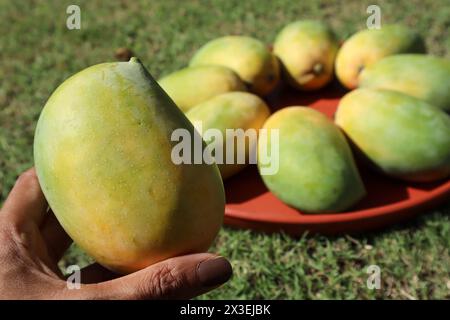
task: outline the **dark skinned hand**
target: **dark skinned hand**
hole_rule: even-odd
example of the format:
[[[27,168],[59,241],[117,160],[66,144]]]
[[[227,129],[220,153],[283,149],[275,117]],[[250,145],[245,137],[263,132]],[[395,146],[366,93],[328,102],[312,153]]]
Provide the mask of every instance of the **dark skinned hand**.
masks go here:
[[[41,189],[34,169],[29,169],[20,176],[5,202],[0,212],[0,299],[188,299],[209,291],[224,283],[231,277],[232,269],[227,259],[208,253],[201,253],[172,258],[131,274],[123,276],[116,275],[98,264],[93,264],[81,269],[81,287],[77,289],[70,289],[57,264],[72,241],[62,228],[48,206]]]

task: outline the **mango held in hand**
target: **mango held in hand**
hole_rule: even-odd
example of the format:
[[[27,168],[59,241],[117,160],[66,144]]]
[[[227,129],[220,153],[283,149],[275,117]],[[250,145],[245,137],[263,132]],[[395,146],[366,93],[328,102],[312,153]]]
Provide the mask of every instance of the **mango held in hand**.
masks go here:
[[[211,98],[219,94],[234,91],[246,91],[246,87],[237,74],[230,69],[222,66],[199,66],[197,67],[185,68],[168,75],[158,81],[159,84],[181,110],[185,112],[194,106]]]
[[[333,77],[334,60],[338,49],[338,44],[333,33],[327,25],[317,21],[306,20],[292,23],[283,28],[276,38],[274,45],[274,54],[280,58],[286,76],[289,83],[296,88],[304,90],[313,90],[318,89],[326,85]]]
[[[425,46],[420,36],[407,27],[399,25],[385,25],[380,29],[370,29],[361,31],[355,34],[347,40],[344,43],[338,52],[335,64],[336,75],[341,83],[349,89],[355,89],[358,85],[358,78],[361,71],[366,67],[387,56],[402,53],[421,53],[425,52]]]
[[[339,105],[336,115],[336,122],[345,132],[355,145],[369,161],[386,174],[409,181],[431,181],[447,177],[450,173],[450,117],[444,112],[436,107],[416,98],[398,92],[379,89],[357,89],[344,96]]]
[[[402,54],[386,57],[363,70],[360,76],[360,87],[369,88],[376,88],[387,89],[402,92],[426,101],[445,111],[450,111],[450,61],[445,59],[427,55],[415,54]]]
[[[285,203],[303,211],[312,213],[344,211],[358,202],[366,194],[365,189],[356,167],[350,148],[342,132],[326,116],[315,110],[304,107],[289,107],[276,112],[266,121],[264,128],[268,130],[269,146],[259,143],[258,147],[259,159],[270,149],[271,137],[270,130],[279,129],[279,171],[273,175],[263,175],[262,177],[267,187],[279,198]]]
[[[190,62],[190,66],[207,65],[221,65],[229,68],[235,71],[248,86],[250,91],[263,96],[268,94],[272,91],[279,81],[280,76],[279,63],[277,59],[260,40],[249,37],[243,36],[225,36],[209,42],[199,49]]]
[[[173,130],[185,127],[193,136],[194,128],[183,114],[160,88],[138,60],[133,58],[128,62],[106,63],[93,66],[74,75],[57,88],[44,107],[37,125],[34,144],[35,165],[41,186],[50,206],[61,224],[74,241],[101,264],[112,270],[123,273],[132,272],[164,259],[178,255],[207,250],[221,226],[224,212],[224,194],[223,185],[216,165],[175,165],[171,158],[171,151],[174,144],[171,140]]]
[[[250,152],[256,152],[258,130],[262,127],[265,121],[270,114],[269,108],[263,100],[257,96],[249,93],[241,92],[230,92],[215,97],[191,109],[185,114],[193,124],[201,126],[201,132],[206,143],[217,150],[221,156],[215,158],[223,179],[228,178],[242,169],[249,163],[250,157]],[[239,136],[232,131],[231,135],[227,135],[227,129],[235,130],[240,128],[244,134],[248,134],[248,140],[242,137],[241,141],[245,148],[239,147]],[[209,129],[215,129],[220,131],[223,140],[216,141],[212,136],[205,135]],[[227,163],[227,143],[233,143],[234,154],[232,163]],[[241,157],[245,163],[238,163],[238,152],[244,153]]]

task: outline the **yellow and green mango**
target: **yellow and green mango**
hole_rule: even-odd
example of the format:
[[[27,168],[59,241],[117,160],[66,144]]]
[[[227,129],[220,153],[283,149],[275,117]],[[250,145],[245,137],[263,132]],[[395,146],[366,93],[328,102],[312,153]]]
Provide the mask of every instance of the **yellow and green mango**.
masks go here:
[[[450,112],[450,60],[429,55],[415,54],[400,54],[387,57],[364,69],[360,75],[359,86],[365,88],[376,88],[387,89],[402,92],[426,101],[445,111]]]
[[[244,132],[248,130],[254,130],[255,134],[254,137],[257,137],[258,131],[263,125],[270,114],[269,108],[263,100],[254,94],[243,92],[232,92],[219,95],[198,105],[187,112],[186,115],[193,124],[200,124],[202,133],[210,129],[214,129],[219,130],[223,138],[217,148],[223,145],[221,161],[218,165],[222,178],[225,179],[233,175],[243,169],[248,162],[250,158],[249,152],[253,152],[256,150],[257,140],[247,140],[243,150],[237,150],[238,142],[235,136],[227,136],[227,129],[242,129]],[[234,146],[233,151],[235,153],[233,157],[233,163],[226,163],[227,152],[226,144],[230,142],[228,138],[233,139]],[[243,156],[245,163],[240,165],[237,161],[237,152],[246,152]],[[203,138],[207,144],[215,143],[219,143],[212,138],[204,135]]]
[[[198,50],[190,61],[190,66],[209,65],[221,65],[234,70],[247,85],[250,91],[259,95],[264,96],[270,93],[279,82],[280,74],[280,67],[277,59],[261,41],[247,36],[227,36],[215,39],[207,43]]]
[[[421,53],[425,52],[425,46],[420,36],[408,27],[400,25],[384,25],[379,29],[369,29],[358,32],[344,42],[337,55],[335,65],[335,70],[337,77],[342,84],[349,89],[355,89],[358,85],[360,71],[386,56],[403,53]]]
[[[294,87],[303,90],[313,90],[318,89],[326,85],[333,77],[333,73],[335,57],[338,50],[338,43],[331,29],[325,24],[319,21],[307,20],[292,22],[284,27],[277,36],[274,43],[274,53],[281,60],[284,73],[289,83]]]
[[[438,108],[426,102],[411,96],[391,90],[362,88],[353,91],[344,96],[340,102],[335,119],[336,123],[341,127],[359,152],[374,166],[388,175],[410,181],[431,181],[448,177],[450,173],[450,116]]]
[[[271,149],[271,144],[278,142],[273,140],[272,131],[277,129],[279,133],[279,170],[274,174],[261,176],[268,188],[283,202],[304,212],[313,213],[340,212],[349,209],[365,196],[366,191],[354,161],[351,150],[343,134],[337,126],[324,115],[317,111],[306,107],[293,106],[284,108],[270,116],[263,128],[268,130],[268,146],[262,138],[258,144],[258,165],[261,170],[260,160],[267,151]]]
[[[34,157],[37,174],[45,196],[60,223],[73,240],[90,255],[107,268],[122,273],[132,272],[167,258],[193,252],[202,252],[207,250],[221,227],[225,204],[223,184],[216,164],[175,164],[170,154],[175,143],[171,139],[172,131],[183,128],[193,135],[196,130],[137,59],[133,58],[128,62],[104,63],[90,67],[74,75],[62,83],[51,96],[42,111],[36,128],[34,144]]]
[[[222,66],[198,66],[196,67],[184,68],[162,78],[157,82],[181,110],[185,112],[194,106],[215,96],[226,92],[237,91],[247,91],[245,85],[236,73],[230,69]]]

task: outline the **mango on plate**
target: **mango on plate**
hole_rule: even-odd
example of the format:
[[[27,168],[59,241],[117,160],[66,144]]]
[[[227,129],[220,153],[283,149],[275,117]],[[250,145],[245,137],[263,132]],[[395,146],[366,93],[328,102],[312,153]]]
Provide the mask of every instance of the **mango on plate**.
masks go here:
[[[345,132],[357,148],[371,164],[388,175],[410,181],[431,181],[448,177],[450,173],[450,117],[440,109],[421,100],[399,92],[380,89],[368,89],[364,88],[352,91],[341,99],[336,115],[335,121]]]
[[[225,179],[233,175],[245,167],[248,163],[250,159],[250,152],[255,152],[256,150],[258,131],[262,126],[270,114],[269,108],[263,100],[254,94],[243,92],[232,92],[219,95],[205,102],[198,105],[187,112],[186,115],[194,125],[199,124],[205,141],[208,145],[214,144],[220,155],[216,159],[222,178]],[[241,140],[245,143],[244,148],[239,147],[238,135],[227,135],[227,130],[234,130],[241,129],[246,133],[249,128],[247,140]],[[213,129],[218,130],[223,138],[216,141],[215,137],[205,135],[208,129]],[[229,156],[233,163],[226,163],[227,155],[227,143],[233,142],[233,148],[228,150],[233,150],[234,154]],[[241,159],[245,159],[244,163],[238,163],[238,152],[242,152]]]
[[[364,69],[360,75],[360,81],[359,86],[365,88],[376,88],[387,89],[402,92],[426,101],[445,111],[450,111],[450,60],[445,59],[428,55],[414,54],[400,54],[387,57]]]
[[[420,36],[408,27],[400,25],[384,25],[379,29],[369,29],[358,32],[344,42],[337,55],[335,65],[335,72],[340,82],[349,89],[355,89],[358,85],[358,78],[361,71],[368,66],[385,57],[391,55],[403,53],[425,53],[425,46]]]
[[[260,139],[258,145],[258,165],[261,171],[260,159],[271,149],[271,143],[278,143],[272,139],[271,131],[278,130],[279,134],[279,169],[277,173],[270,175],[262,175],[262,179],[268,188],[280,199],[287,204],[303,211],[311,213],[332,212],[340,212],[348,209],[358,202],[364,196],[366,192],[353,158],[351,150],[343,134],[337,126],[324,115],[317,111],[306,107],[293,106],[282,109],[273,114],[265,123],[264,128],[268,130],[269,143],[265,145],[264,140]]]
[[[278,60],[261,41],[247,36],[227,36],[215,39],[207,43],[199,49],[190,61],[190,66],[209,65],[221,65],[229,68],[235,71],[248,86],[250,91],[263,96],[269,94],[279,82],[280,74],[280,69]]]
[[[224,211],[224,191],[218,168],[215,164],[174,164],[170,154],[175,143],[171,141],[171,134],[176,129],[183,128],[193,135],[195,130],[183,113],[178,109],[137,59],[133,58],[128,62],[106,63],[93,66],[78,73],[63,82],[50,97],[41,113],[35,133],[34,156],[38,178],[49,204],[62,226],[77,244],[104,266],[117,272],[128,273],[173,256],[207,250],[221,227]]]
[[[196,67],[185,68],[170,74],[160,79],[158,83],[184,113],[194,106],[211,98],[219,94],[232,91],[247,91],[245,85],[236,73],[230,69],[222,66],[200,66]]]
[[[284,27],[277,36],[274,43],[274,53],[281,60],[283,69],[289,83],[296,88],[304,90],[313,90],[318,89],[326,85],[333,78],[334,61],[338,48],[338,44],[334,34],[328,26],[322,22],[310,20],[292,22]]]

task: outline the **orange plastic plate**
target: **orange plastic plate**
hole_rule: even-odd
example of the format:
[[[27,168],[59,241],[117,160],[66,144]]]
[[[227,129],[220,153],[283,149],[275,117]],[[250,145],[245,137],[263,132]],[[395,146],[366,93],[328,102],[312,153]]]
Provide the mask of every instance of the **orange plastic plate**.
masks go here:
[[[405,220],[434,207],[444,202],[450,198],[450,180],[428,183],[415,183],[405,182],[387,177],[358,164],[363,179],[368,193],[366,197],[350,211],[341,213],[313,214],[306,214],[286,205],[277,198],[266,188],[259,175],[255,165],[251,165],[243,171],[225,182],[225,187],[227,203],[225,213],[225,224],[233,227],[254,229],[259,231],[272,232],[283,231],[292,235],[299,235],[305,232],[326,234],[353,233],[380,228],[390,224]],[[277,90],[267,101],[274,112],[283,107],[295,105],[308,106],[317,110],[332,118],[340,99],[346,92],[335,83],[325,89],[315,93],[308,93],[300,92],[284,87]]]

